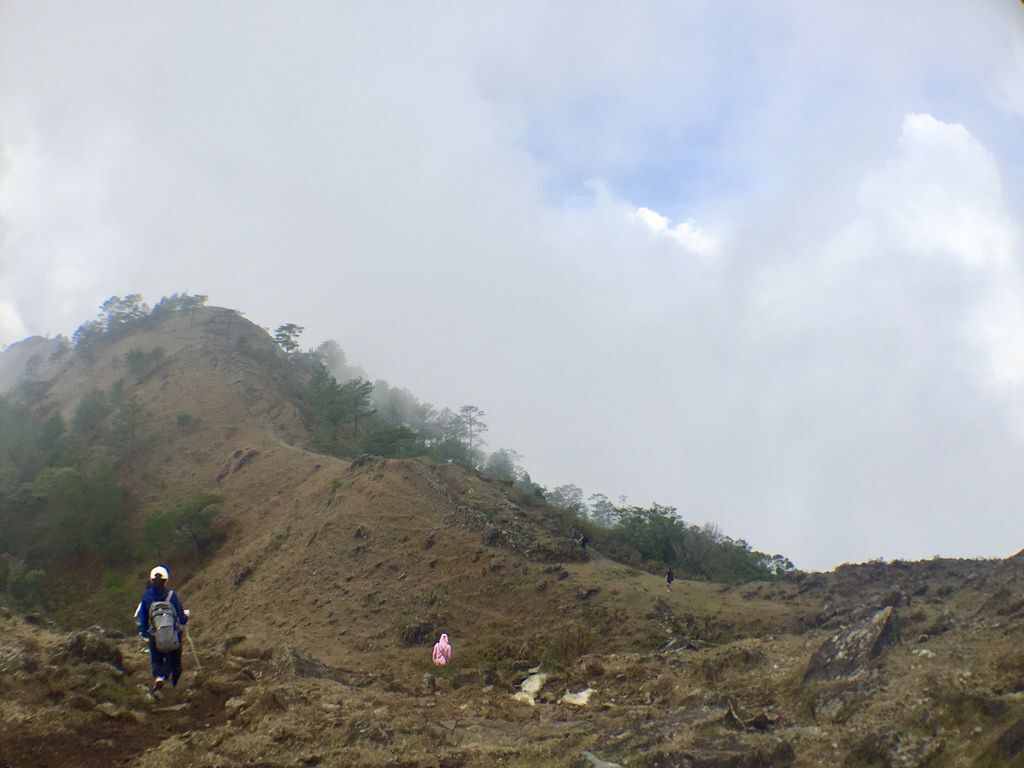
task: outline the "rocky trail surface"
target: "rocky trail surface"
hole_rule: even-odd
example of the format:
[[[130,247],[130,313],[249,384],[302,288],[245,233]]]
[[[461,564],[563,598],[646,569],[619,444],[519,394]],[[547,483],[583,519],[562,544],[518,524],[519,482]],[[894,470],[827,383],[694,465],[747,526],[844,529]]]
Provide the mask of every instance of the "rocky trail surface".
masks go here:
[[[1019,644],[1024,605],[1020,598],[1020,558],[1002,563],[957,561],[848,567],[832,574],[718,590],[721,604],[793,604],[794,624],[788,632],[751,636],[710,615],[692,615],[702,585],[685,582],[650,603],[651,648],[585,652],[567,664],[531,664],[531,659],[458,660],[447,670],[427,666],[428,644],[413,645],[408,663],[389,665],[385,655],[356,669],[325,662],[309,649],[289,644],[254,647],[238,636],[214,646],[204,640],[201,672],[188,654],[183,683],[156,702],[147,694],[148,661],[135,638],[109,636],[99,629],[67,634],[34,618],[34,625],[6,611],[0,648],[0,763],[4,768],[71,765],[150,768],[254,766],[622,766],[728,768],[771,766],[1024,766],[1024,655]],[[600,583],[583,562],[565,579]]]

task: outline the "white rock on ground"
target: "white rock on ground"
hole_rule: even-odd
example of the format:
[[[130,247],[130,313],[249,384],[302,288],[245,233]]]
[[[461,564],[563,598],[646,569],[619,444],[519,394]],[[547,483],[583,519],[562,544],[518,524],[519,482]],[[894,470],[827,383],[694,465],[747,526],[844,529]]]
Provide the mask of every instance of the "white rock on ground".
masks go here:
[[[584,706],[588,705],[590,697],[596,691],[590,687],[576,693],[568,692],[559,700],[563,703],[579,706]]]
[[[548,677],[547,673],[535,673],[526,678],[520,685],[521,691],[513,695],[514,700],[530,704],[531,706],[536,704],[536,696],[544,685]]]
[[[620,764],[607,761],[586,750],[582,750],[581,755],[595,768],[623,768]]]

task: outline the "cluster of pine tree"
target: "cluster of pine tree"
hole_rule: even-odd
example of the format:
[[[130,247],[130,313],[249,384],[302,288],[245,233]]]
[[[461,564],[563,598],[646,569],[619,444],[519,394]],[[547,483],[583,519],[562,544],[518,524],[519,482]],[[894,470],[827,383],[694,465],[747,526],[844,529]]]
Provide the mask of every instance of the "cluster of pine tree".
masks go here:
[[[151,310],[139,294],[131,294],[124,297],[112,296],[102,304],[97,319],[85,322],[77,328],[72,337],[75,352],[90,360],[102,346],[133,333],[138,329],[161,319],[171,312],[192,310],[205,305],[208,298],[204,295],[176,294],[169,297],[163,297]]]
[[[131,521],[137,517],[137,505],[117,476],[117,461],[131,455],[142,439],[149,415],[134,398],[122,397],[117,386],[110,394],[96,390],[83,397],[69,425],[40,400],[31,386],[0,398],[0,591],[17,607],[27,610],[44,605],[57,610],[76,602],[87,587],[91,611],[99,615],[123,613],[123,592],[127,587],[124,573],[137,564],[155,558],[197,563],[221,543],[225,533],[215,520],[220,497],[205,495],[151,515],[137,532]],[[103,589],[96,591],[81,575],[105,573]]]
[[[395,458],[428,457],[440,462],[456,462],[517,486],[530,498],[544,501],[572,527],[589,529],[592,541],[617,558],[653,568],[670,565],[682,576],[726,582],[768,578],[794,569],[787,557],[758,552],[744,541],[727,538],[713,526],[688,525],[674,507],[652,504],[649,508],[613,502],[598,492],[586,499],[581,488],[568,483],[549,490],[535,483],[522,465],[520,453],[505,447],[485,452],[486,414],[475,405],[439,409],[382,380],[371,381],[360,368],[350,365],[338,343],[329,340],[304,353],[298,340],[305,328],[289,322],[278,327],[272,336],[280,350],[255,349],[240,337],[238,350],[256,357],[302,405],[316,450],[346,458],[365,453]],[[4,421],[37,419],[21,440],[33,443],[6,450],[0,442],[0,558],[0,586],[29,599],[38,592],[45,557],[87,557],[115,563],[119,553],[134,552],[168,541],[197,558],[223,538],[214,525],[215,497],[197,499],[155,516],[143,526],[141,540],[128,542],[126,496],[108,465],[82,462],[88,446],[105,446],[110,460],[127,461],[140,450],[150,415],[135,398],[125,396],[122,384],[107,392],[93,391],[83,398],[68,431],[58,417],[43,418],[16,399],[6,398],[0,417],[0,441],[3,437]],[[101,348],[174,312],[190,311],[204,306],[207,297],[178,294],[162,298],[151,310],[137,293],[104,301],[96,320],[82,324],[73,336],[74,353],[93,361]],[[135,349],[124,356],[129,371],[141,379],[162,357],[163,349]],[[62,538],[71,527],[86,533],[62,544]],[[186,412],[178,415],[178,426],[186,427],[192,418]],[[88,519],[70,520],[72,514],[84,515]],[[86,493],[92,501],[80,503]]]
[[[744,539],[734,540],[724,535],[713,525],[700,526],[686,523],[675,508],[654,503],[650,507],[632,506],[599,506],[600,522],[592,512],[589,517],[585,509],[578,513],[591,522],[593,542],[619,559],[649,566],[671,566],[679,576],[694,579],[731,583],[769,579],[795,569],[793,563],[782,554],[771,555],[755,550]]]
[[[783,555],[755,551],[745,540],[732,540],[710,525],[700,526],[686,523],[674,507],[653,504],[649,507],[612,503],[604,494],[596,493],[585,503],[583,490],[571,483],[548,490],[535,483],[520,463],[520,453],[503,447],[487,455],[482,434],[488,430],[483,410],[468,404],[455,411],[423,403],[405,389],[394,388],[383,380],[369,381],[360,369],[349,366],[337,342],[329,341],[308,352],[301,354],[297,340],[304,328],[291,323],[277,328],[275,340],[292,359],[305,360],[312,370],[304,397],[317,450],[348,457],[362,452],[389,457],[427,456],[436,460],[457,462],[514,485],[571,516],[573,526],[593,528],[593,540],[620,559],[651,567],[673,566],[682,576],[730,583],[769,578],[794,569],[793,563]],[[340,383],[333,370],[343,377]]]

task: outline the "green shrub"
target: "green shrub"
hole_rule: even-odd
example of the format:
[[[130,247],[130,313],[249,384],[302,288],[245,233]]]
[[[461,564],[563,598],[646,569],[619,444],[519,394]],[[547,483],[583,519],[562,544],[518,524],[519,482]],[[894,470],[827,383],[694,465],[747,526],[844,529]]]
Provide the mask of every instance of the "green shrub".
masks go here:
[[[104,626],[130,632],[134,630],[134,620],[127,614],[126,606],[134,605],[138,598],[139,589],[135,589],[127,577],[123,574],[108,569],[102,576],[98,588],[92,589],[84,602],[85,612],[78,618],[83,622],[98,623]]]
[[[123,460],[130,461],[142,448],[147,436],[146,428],[152,419],[152,415],[135,396],[121,402],[112,420],[111,425],[105,440],[108,447]]]
[[[362,440],[362,452],[389,458],[407,458],[427,454],[427,448],[416,432],[403,425],[397,426],[387,426],[372,433]]]
[[[158,346],[147,352],[137,347],[124,354],[124,358],[130,372],[141,380],[145,375],[164,355],[164,349]]]
[[[103,468],[87,474],[71,467],[45,469],[28,487],[31,498],[43,508],[37,514],[37,557],[48,560],[70,557],[98,558],[106,562],[125,562],[130,551],[127,521],[129,507],[125,489],[119,484],[109,468]]]
[[[45,586],[45,572],[39,569],[24,571],[18,570],[11,573],[8,577],[7,590],[13,603],[19,608],[26,610],[44,606],[46,601]]]
[[[0,472],[4,477],[5,482],[14,483],[30,480],[36,473],[53,461],[60,449],[61,439],[65,431],[64,423],[58,413],[47,417],[44,411],[24,400],[10,396],[0,396]]]
[[[112,412],[113,408],[104,392],[94,389],[81,400],[75,411],[72,421],[72,427],[75,433],[84,436],[89,436],[94,433],[104,419]]]
[[[191,560],[196,563],[212,552],[224,541],[226,534],[224,528],[215,522],[223,497],[211,494],[200,494],[168,510],[158,510],[143,522],[140,537],[140,555],[145,558],[154,558],[162,561],[175,560]]]

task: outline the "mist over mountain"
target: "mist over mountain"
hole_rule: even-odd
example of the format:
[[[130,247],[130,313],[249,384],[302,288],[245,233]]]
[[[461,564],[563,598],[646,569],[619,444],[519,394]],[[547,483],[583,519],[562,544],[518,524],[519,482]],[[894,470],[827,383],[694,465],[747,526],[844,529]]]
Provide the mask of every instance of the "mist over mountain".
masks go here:
[[[138,294],[109,297],[96,318],[81,324],[70,339],[30,339],[12,346],[0,357],[0,371],[12,396],[6,403],[11,423],[20,423],[19,434],[8,437],[15,474],[24,482],[38,482],[32,473],[72,470],[86,474],[97,466],[107,472],[128,469],[159,441],[164,430],[144,398],[145,384],[173,364],[187,377],[196,363],[181,344],[191,334],[191,343],[229,352],[233,360],[247,362],[240,375],[247,405],[246,416],[253,416],[250,402],[260,390],[277,401],[270,424],[284,443],[349,460],[363,454],[392,458],[422,457],[479,471],[516,489],[537,503],[548,502],[581,531],[588,524],[595,529],[592,536],[628,549],[634,562],[649,560],[680,569],[681,574],[728,581],[765,577],[794,567],[784,555],[758,553],[746,541],[729,539],[714,526],[688,524],[674,508],[656,504],[648,508],[614,503],[601,493],[586,499],[579,487],[565,483],[549,490],[534,482],[514,449],[485,450],[486,413],[475,405],[439,409],[382,380],[369,381],[361,368],[350,365],[338,343],[329,340],[303,353],[299,340],[305,329],[293,323],[281,324],[271,336],[232,310],[207,307],[205,295],[176,294],[163,298],[151,309]],[[163,417],[178,427],[176,438],[198,435],[207,420],[182,402],[177,413]],[[14,491],[10,498],[11,531],[27,513]],[[8,544],[9,554],[21,556],[30,550],[31,529],[24,529],[21,547]],[[44,456],[26,460],[17,450],[27,443]]]
[[[1024,127],[1024,7],[1010,0],[837,4],[812,9],[794,1],[760,7],[731,0],[602,5],[573,0],[524,12],[519,3],[381,6],[307,0],[302,13],[270,0],[215,8],[195,0],[153,5],[111,0],[83,12],[81,2],[11,0],[0,7],[0,343],[73,331],[108,296],[202,290],[216,305],[240,308],[260,327],[302,324],[304,348],[335,338],[353,365],[440,408],[473,404],[487,413],[487,449],[513,448],[541,486],[572,485],[629,506],[675,505],[685,517],[817,570],[878,558],[1010,556],[1018,533],[1016,503],[1024,492],[1022,222],[1024,187],[1019,138]]]
[[[394,3],[8,0],[0,3],[0,768],[249,766],[679,768],[986,768],[1024,766],[1021,500],[1024,487],[1024,2],[749,3],[738,0]],[[182,684],[148,665],[130,615],[156,562],[190,611]],[[444,634],[455,654],[435,667],[433,648]]]
[[[1024,622],[1023,559],[892,561],[808,574],[709,527],[684,524],[671,508],[624,506],[606,498],[586,499],[570,484],[547,490],[532,482],[514,450],[481,451],[487,415],[473,405],[437,411],[404,390],[364,379],[335,343],[301,351],[301,326],[288,322],[269,333],[233,310],[210,306],[202,295],[173,294],[150,306],[132,294],[112,297],[69,338],[29,338],[0,354],[0,764],[30,767],[68,764],[146,768],[209,765],[493,766],[496,762],[585,766],[1022,765],[1024,659],[1016,642]],[[166,563],[173,587],[192,610],[182,684],[154,700],[147,657],[140,654],[131,615],[152,563]],[[450,636],[456,653],[446,668],[430,666],[430,648],[442,631]]]

